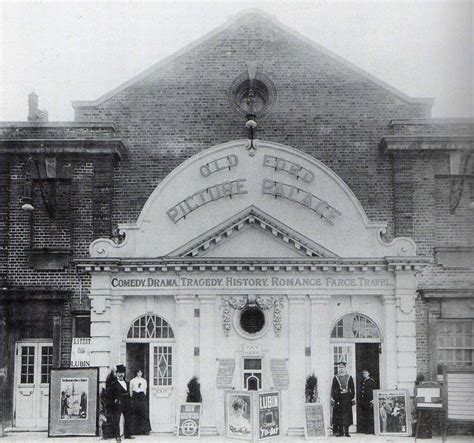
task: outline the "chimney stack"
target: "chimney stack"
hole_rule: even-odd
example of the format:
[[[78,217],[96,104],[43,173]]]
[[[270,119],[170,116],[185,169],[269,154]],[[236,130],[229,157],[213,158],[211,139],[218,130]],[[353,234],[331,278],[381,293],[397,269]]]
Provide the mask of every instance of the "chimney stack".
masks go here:
[[[34,91],[28,95],[28,101],[29,111],[28,115],[27,120],[31,122],[48,122],[48,111],[44,110],[38,108],[38,95]]]

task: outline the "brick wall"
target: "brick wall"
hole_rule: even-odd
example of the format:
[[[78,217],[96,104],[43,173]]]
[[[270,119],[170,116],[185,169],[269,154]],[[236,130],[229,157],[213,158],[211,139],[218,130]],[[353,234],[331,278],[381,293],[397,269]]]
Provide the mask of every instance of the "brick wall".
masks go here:
[[[247,70],[247,60],[258,60],[258,70],[272,78],[277,90],[276,102],[270,113],[258,121],[257,138],[283,143],[304,151],[325,163],[343,178],[361,201],[371,219],[389,222],[393,226],[391,160],[379,150],[378,143],[394,118],[428,117],[429,106],[417,103],[408,103],[288,33],[274,28],[270,22],[259,16],[247,17],[204,42],[97,106],[76,106],[76,120],[113,121],[129,150],[129,157],[117,167],[112,222],[134,222],[151,192],[168,173],[193,154],[220,143],[247,137],[244,117],[234,112],[227,93],[234,78]]]

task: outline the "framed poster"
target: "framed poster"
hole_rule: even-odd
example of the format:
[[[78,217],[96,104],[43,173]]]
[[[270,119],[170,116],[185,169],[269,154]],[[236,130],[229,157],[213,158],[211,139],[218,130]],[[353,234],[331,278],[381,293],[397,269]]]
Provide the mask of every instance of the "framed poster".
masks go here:
[[[280,436],[280,397],[279,392],[271,391],[273,392],[258,392],[258,440],[265,440]]]
[[[252,394],[247,391],[240,392],[236,391],[229,392],[226,392],[226,437],[245,440],[252,440],[253,432],[253,417],[254,413],[253,409]]]
[[[408,390],[374,390],[374,409],[375,429],[376,435],[407,436],[411,435],[411,422],[410,401]]]
[[[318,403],[305,403],[305,437],[308,438],[319,437],[326,436],[326,429],[324,421],[323,405]]]
[[[180,405],[179,425],[178,430],[178,437],[200,437],[200,419],[201,403],[186,403]]]
[[[48,437],[70,436],[97,436],[98,400],[98,368],[71,368],[69,369],[51,369],[49,405]]]

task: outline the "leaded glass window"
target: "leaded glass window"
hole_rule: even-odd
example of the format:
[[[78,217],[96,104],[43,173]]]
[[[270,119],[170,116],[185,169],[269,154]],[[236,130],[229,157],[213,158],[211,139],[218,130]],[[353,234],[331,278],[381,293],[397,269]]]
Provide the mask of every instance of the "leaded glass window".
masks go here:
[[[175,337],[172,329],[168,323],[161,317],[154,315],[146,315],[141,317],[135,321],[129,330],[127,337],[130,338],[155,339],[171,339]]]
[[[41,351],[41,383],[50,383],[50,373],[52,365],[53,357],[53,346],[42,346]]]
[[[374,322],[364,315],[358,314],[348,314],[340,319],[332,330],[331,338],[356,339],[380,339],[380,334],[378,329]]]
[[[153,356],[153,382],[154,386],[170,386],[173,384],[172,379],[172,346],[155,346]]]

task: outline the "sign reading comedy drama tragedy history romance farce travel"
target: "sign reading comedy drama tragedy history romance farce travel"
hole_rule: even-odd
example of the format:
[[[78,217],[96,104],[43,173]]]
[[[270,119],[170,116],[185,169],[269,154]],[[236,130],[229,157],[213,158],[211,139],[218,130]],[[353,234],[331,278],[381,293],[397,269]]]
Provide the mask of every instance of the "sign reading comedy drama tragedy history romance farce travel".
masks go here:
[[[116,277],[111,278],[110,283],[112,288],[122,289],[137,288],[245,288],[281,288],[348,289],[377,289],[390,288],[394,287],[393,277],[388,275],[384,276],[374,277],[369,276],[365,277],[344,275],[336,276],[329,276],[325,275],[308,277],[279,277],[275,276],[271,277],[262,275],[262,277],[193,277],[128,277],[124,278]]]
[[[200,417],[201,403],[187,403],[181,405],[180,408],[179,424],[178,435],[180,437],[199,437],[200,433]]]
[[[263,393],[258,393],[258,439],[263,440],[280,436],[280,399],[279,392],[265,392]]]
[[[315,403],[305,403],[305,437],[308,438],[326,436],[326,429],[324,421],[323,405]]]

